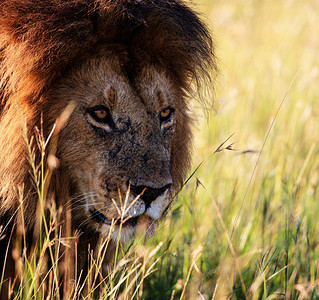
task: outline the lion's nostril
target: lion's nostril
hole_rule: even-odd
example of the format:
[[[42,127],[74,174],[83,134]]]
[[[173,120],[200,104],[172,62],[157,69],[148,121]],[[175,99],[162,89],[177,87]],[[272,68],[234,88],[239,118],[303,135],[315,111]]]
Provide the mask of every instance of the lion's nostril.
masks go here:
[[[131,192],[137,195],[141,195],[141,199],[145,202],[146,208],[147,209],[150,205],[152,201],[153,201],[162,194],[168,189],[170,188],[172,184],[168,184],[163,187],[159,188],[154,188],[146,186],[131,186],[130,188]]]

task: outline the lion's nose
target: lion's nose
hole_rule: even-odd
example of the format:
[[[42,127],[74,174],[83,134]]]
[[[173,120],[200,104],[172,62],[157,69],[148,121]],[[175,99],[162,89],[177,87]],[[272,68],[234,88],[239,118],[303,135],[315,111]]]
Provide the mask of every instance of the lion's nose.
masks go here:
[[[130,188],[131,192],[135,194],[136,195],[140,195],[141,199],[144,201],[146,208],[146,209],[150,206],[151,202],[155,200],[158,197],[163,194],[166,190],[170,188],[172,184],[168,184],[160,188],[154,188],[146,186],[131,186]]]

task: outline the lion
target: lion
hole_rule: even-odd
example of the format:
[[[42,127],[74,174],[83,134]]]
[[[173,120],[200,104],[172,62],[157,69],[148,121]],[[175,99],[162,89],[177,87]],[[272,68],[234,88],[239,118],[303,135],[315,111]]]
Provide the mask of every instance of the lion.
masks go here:
[[[35,178],[30,162],[30,156],[38,164],[44,156],[47,160],[54,158],[56,163],[45,196],[58,207],[71,206],[71,231],[79,233],[79,246],[85,252],[90,242],[93,246],[99,238],[108,236],[112,227],[111,240],[116,241],[119,236],[119,219],[125,220],[121,227],[120,240],[124,242],[132,240],[139,225],[144,228],[147,236],[154,231],[154,224],[160,219],[170,204],[173,196],[183,184],[190,163],[191,143],[191,119],[188,106],[189,99],[202,84],[211,83],[211,75],[216,68],[214,48],[209,31],[193,10],[180,0],[46,0],[0,0],[0,221],[2,228],[0,246],[2,264],[8,242],[13,240],[22,210],[25,230],[28,244],[36,243],[36,229],[39,200]],[[34,138],[40,130],[49,148],[52,143],[49,137],[56,136],[56,153],[41,153]],[[57,122],[70,104],[69,116],[61,127]],[[14,273],[14,268],[6,271],[8,278]],[[106,255],[111,258],[113,254],[111,246]],[[12,259],[9,247],[8,260]],[[126,210],[120,210],[125,203]],[[31,151],[29,143],[33,144]]]

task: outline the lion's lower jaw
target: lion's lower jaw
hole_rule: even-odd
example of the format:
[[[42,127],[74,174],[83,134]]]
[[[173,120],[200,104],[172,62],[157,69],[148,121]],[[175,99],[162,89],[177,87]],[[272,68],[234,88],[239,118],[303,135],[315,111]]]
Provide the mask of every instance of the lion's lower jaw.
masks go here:
[[[154,234],[155,228],[155,220],[144,214],[136,218],[138,219],[132,224],[128,224],[116,225],[112,228],[111,226],[106,224],[102,225],[99,229],[100,234],[106,238],[109,238],[115,242],[120,241],[121,243],[125,243],[132,242],[136,234],[143,236],[147,238]]]
[[[119,241],[122,243],[128,243],[133,241],[136,231],[136,226],[131,226],[128,228],[121,228],[121,229],[117,226],[113,231],[111,235],[111,239],[115,242]]]

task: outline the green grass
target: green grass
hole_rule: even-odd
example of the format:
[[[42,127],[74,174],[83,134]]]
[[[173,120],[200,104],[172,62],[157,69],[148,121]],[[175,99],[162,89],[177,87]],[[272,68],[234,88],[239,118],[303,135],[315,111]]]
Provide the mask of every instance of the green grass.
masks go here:
[[[216,112],[207,115],[195,101],[193,107],[197,122],[194,126],[195,147],[192,171],[202,164],[183,190],[166,218],[159,226],[157,233],[144,244],[139,237],[120,261],[115,264],[115,270],[102,284],[102,290],[99,297],[106,299],[128,299],[133,295],[138,299],[319,299],[319,217],[318,185],[319,175],[319,43],[318,35],[319,21],[319,2],[315,0],[246,0],[199,0],[195,6],[211,26],[216,43],[220,71],[215,90]],[[35,275],[36,261],[33,266],[25,266],[26,281],[17,299],[24,299],[24,295],[33,295],[39,299],[43,298]],[[46,239],[44,243],[48,248],[50,244]],[[72,289],[71,296],[77,295]]]

